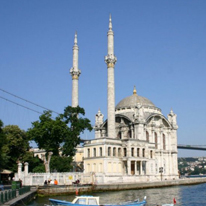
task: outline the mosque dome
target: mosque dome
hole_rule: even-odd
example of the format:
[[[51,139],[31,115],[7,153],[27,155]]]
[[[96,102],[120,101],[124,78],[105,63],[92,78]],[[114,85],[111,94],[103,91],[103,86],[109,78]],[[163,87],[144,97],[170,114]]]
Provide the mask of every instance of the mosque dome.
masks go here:
[[[129,108],[131,108],[137,106],[138,103],[144,106],[155,107],[156,107],[150,100],[144,97],[140,96],[136,94],[136,88],[134,88],[133,93],[134,94],[130,96],[125,98],[119,102],[116,106],[116,109]]]

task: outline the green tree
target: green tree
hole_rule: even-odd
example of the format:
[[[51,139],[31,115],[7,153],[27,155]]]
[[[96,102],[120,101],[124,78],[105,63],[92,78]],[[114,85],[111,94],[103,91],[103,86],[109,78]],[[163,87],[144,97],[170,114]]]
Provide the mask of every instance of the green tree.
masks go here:
[[[20,161],[22,162],[24,158],[24,156],[29,149],[29,140],[27,136],[25,131],[20,129],[17,125],[8,125],[4,127],[3,130],[6,140],[4,144],[2,149],[4,154],[6,155],[6,160],[5,160],[7,163],[6,168],[11,170],[15,172],[17,171],[17,162]]]
[[[71,166],[72,161],[72,157],[62,156],[52,156],[51,159],[50,168],[51,166],[51,171],[56,172],[54,171],[63,172],[68,172],[68,171],[72,170],[72,164]]]
[[[43,161],[37,156],[34,157],[34,153],[30,151],[27,151],[24,156],[23,158],[23,162],[28,162],[29,164],[29,172],[37,173],[41,173],[45,172],[45,167],[44,169]]]
[[[66,169],[70,169],[70,167],[66,168],[61,166],[59,159],[62,158],[62,162],[71,163],[72,158],[75,154],[75,150],[76,146],[80,143],[80,135],[85,129],[92,130],[92,127],[89,119],[83,117],[85,113],[84,109],[79,107],[79,106],[74,108],[69,106],[65,108],[63,115],[62,113],[54,119],[52,119],[52,115],[51,111],[44,111],[44,114],[39,117],[39,120],[32,123],[32,127],[27,132],[28,136],[37,143],[39,149],[44,149],[46,153],[44,157],[44,163],[46,172],[50,172],[50,166],[51,155],[59,156],[60,151],[63,157],[56,158],[56,163],[55,168],[52,165],[52,169],[57,169],[57,170],[62,171]],[[63,156],[68,156],[71,158],[66,158]]]
[[[44,111],[44,112],[39,118],[39,120],[32,123],[32,128],[28,129],[27,134],[30,139],[34,140],[37,144],[39,149],[44,149],[46,153],[44,157],[45,172],[50,172],[50,168],[49,167],[51,156],[52,154],[57,155],[59,155],[59,149],[65,135],[66,135],[67,129],[67,125],[63,122],[59,116],[54,119],[52,119],[52,112],[50,111]]]
[[[83,117],[85,114],[85,110],[79,106],[75,107],[67,106],[69,107],[66,107],[63,114],[59,116],[62,118],[62,119],[68,126],[67,134],[64,137],[64,143],[62,149],[63,155],[70,156],[74,156],[76,151],[76,147],[79,143],[80,145],[80,134],[84,132],[86,129],[90,131],[92,130],[92,127],[89,119]]]
[[[6,164],[5,160],[5,156],[6,156],[4,152],[3,151],[3,147],[6,142],[6,138],[4,133],[3,130],[3,123],[0,119],[0,172],[5,166],[5,162]]]

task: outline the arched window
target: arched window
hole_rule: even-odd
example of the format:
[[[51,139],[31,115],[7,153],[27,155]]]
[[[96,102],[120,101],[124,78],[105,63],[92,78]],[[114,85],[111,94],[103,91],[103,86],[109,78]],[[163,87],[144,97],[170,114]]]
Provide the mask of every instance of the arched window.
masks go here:
[[[96,148],[93,148],[93,156],[96,157]]]
[[[108,147],[108,156],[111,156],[111,147]]]
[[[165,150],[166,149],[166,145],[165,134],[163,134],[163,149]]]
[[[131,155],[133,158],[134,154],[134,148],[131,148]]]
[[[114,146],[113,151],[113,155],[115,158],[116,154],[116,148]]]
[[[90,149],[87,150],[88,157],[90,157]]]
[[[141,149],[137,148],[137,157],[141,156],[140,155],[140,150]]]
[[[150,132],[146,131],[146,141],[149,142],[149,133]]]
[[[154,151],[150,150],[150,157],[152,160],[153,156],[153,152]]]
[[[118,148],[118,157],[121,157],[121,148]]]
[[[127,155],[127,150],[128,149],[124,148],[124,157],[128,156]]]
[[[157,134],[155,131],[155,149],[159,148],[158,147],[158,143]]]
[[[142,157],[145,157],[145,149],[143,147],[142,152]]]
[[[130,129],[127,134],[128,139],[129,138],[132,138],[131,131]]]
[[[102,147],[100,147],[99,150],[99,156],[102,156]]]

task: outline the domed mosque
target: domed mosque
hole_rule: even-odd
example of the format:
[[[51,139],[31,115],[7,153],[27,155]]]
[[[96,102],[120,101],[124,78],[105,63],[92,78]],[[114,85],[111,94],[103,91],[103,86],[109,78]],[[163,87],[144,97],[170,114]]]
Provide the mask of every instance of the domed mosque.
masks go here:
[[[150,181],[178,179],[177,148],[177,129],[176,114],[171,110],[167,118],[161,113],[161,109],[157,108],[149,99],[138,95],[135,86],[132,95],[127,97],[122,100],[115,106],[114,67],[117,60],[114,54],[114,36],[112,28],[112,21],[110,15],[109,24],[109,30],[107,34],[108,40],[108,53],[105,59],[107,65],[108,79],[107,89],[108,93],[107,105],[108,111],[108,118],[104,121],[104,116],[99,109],[95,117],[95,139],[86,141],[83,146],[84,154],[83,162],[84,166],[84,174],[94,174],[96,183],[120,183]],[[75,97],[78,106],[78,77],[80,73],[77,66],[71,69],[73,83],[72,94],[72,103]],[[73,48],[73,55],[79,55],[75,51]],[[78,59],[73,56],[73,60]],[[78,63],[73,61],[73,65]]]

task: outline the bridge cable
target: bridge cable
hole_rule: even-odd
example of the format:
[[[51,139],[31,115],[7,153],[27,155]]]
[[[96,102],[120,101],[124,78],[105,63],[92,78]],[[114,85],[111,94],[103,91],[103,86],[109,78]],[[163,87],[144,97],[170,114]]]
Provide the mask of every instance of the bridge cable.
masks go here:
[[[38,111],[25,106],[10,100],[5,98],[1,96],[0,97],[0,98],[5,100],[11,103],[16,104],[16,105],[24,108],[37,113],[43,115],[41,114],[45,114],[43,113]],[[56,119],[55,118],[51,116],[52,119]]]
[[[58,115],[61,113],[56,112],[45,107],[39,105],[30,101],[20,97],[11,93],[0,88],[0,90],[10,95],[20,99],[34,105],[41,108],[51,111],[54,113],[58,114]]]

